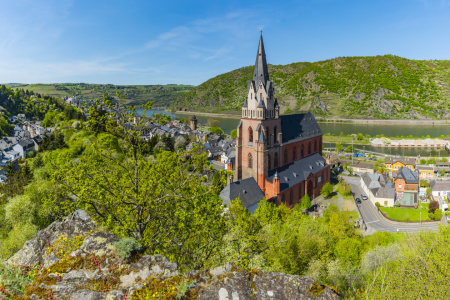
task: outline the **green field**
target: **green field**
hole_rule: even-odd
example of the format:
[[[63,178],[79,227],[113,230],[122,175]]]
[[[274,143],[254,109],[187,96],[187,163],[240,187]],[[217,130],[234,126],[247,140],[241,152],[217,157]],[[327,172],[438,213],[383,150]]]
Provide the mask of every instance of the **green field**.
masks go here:
[[[426,220],[430,220],[428,217],[428,208],[427,204],[420,204],[424,206],[421,207],[427,207],[425,208],[420,208],[416,209],[412,208],[402,208],[384,207],[380,207],[380,210],[387,215],[390,219],[402,221],[420,222],[420,220],[424,221]]]

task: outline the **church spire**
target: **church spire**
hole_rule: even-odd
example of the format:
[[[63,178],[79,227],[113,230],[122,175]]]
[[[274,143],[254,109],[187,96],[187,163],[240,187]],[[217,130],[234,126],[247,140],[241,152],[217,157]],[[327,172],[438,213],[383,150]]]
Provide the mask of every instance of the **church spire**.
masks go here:
[[[269,76],[268,71],[263,41],[262,32],[261,30],[261,34],[256,58],[254,73],[253,77],[253,81],[255,81],[255,85],[256,89],[258,88],[260,81],[262,81],[265,87],[267,81],[269,80]]]

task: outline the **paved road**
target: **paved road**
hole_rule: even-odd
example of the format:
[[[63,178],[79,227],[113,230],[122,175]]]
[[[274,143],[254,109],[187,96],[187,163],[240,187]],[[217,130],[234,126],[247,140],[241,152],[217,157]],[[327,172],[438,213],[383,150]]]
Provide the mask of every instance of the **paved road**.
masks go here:
[[[357,205],[361,212],[361,216],[368,227],[378,231],[401,232],[415,232],[423,230],[438,230],[439,226],[439,222],[432,222],[414,223],[396,222],[389,220],[385,218],[380,214],[375,206],[370,200],[362,200],[362,203]],[[353,196],[355,198],[361,198],[363,191],[359,183],[360,179],[359,177],[344,177],[345,180],[351,184]]]

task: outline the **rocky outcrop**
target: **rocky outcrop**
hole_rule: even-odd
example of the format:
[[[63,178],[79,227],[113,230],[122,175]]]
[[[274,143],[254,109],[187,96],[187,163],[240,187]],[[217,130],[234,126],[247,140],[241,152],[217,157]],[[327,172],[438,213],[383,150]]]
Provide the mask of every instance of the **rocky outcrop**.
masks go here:
[[[97,231],[95,223],[84,211],[77,211],[60,221],[55,222],[45,229],[40,231],[35,238],[27,242],[20,251],[6,262],[11,266],[20,267],[21,271],[26,266],[34,266],[28,275],[35,279],[27,286],[25,294],[15,294],[6,286],[8,296],[13,299],[21,296],[25,299],[70,299],[117,300],[130,299],[135,295],[139,299],[154,299],[156,294],[161,299],[250,299],[337,299],[338,295],[331,288],[318,285],[312,278],[278,273],[243,269],[231,263],[215,268],[180,274],[177,265],[160,255],[143,255],[136,257],[130,262],[124,261],[116,255],[114,243],[120,239],[107,232]]]
[[[11,266],[31,266],[44,263],[44,257],[47,247],[61,236],[65,236],[68,239],[84,235],[96,229],[96,224],[86,212],[82,210],[78,210],[60,221],[56,221],[46,228],[38,232],[35,238],[26,242],[22,248],[15,255],[8,259],[7,264]]]

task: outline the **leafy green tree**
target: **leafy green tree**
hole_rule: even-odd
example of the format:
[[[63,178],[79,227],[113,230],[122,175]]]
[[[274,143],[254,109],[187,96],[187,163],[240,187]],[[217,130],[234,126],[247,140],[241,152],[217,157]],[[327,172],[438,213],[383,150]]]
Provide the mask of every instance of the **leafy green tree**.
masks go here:
[[[364,135],[361,133],[360,132],[357,136],[357,140],[363,140],[364,139]]]
[[[223,130],[219,127],[211,127],[208,129],[211,133],[219,135],[223,135],[224,134]]]
[[[306,193],[301,200],[301,207],[304,208],[309,209],[311,206],[311,201],[309,195]]]
[[[213,119],[209,118],[207,121],[207,126],[210,127],[220,127],[220,121],[218,120]]]
[[[233,131],[232,129],[230,135],[232,139],[236,139],[237,137],[237,129],[233,129]]]
[[[337,142],[335,148],[337,152],[341,152],[343,148],[343,147],[340,142]]]
[[[354,152],[354,147],[351,145],[350,145],[346,147],[345,152]]]
[[[212,170],[207,161],[206,154],[196,155],[194,151],[187,154],[163,151],[156,155],[156,160],[149,160],[140,153],[139,132],[120,126],[110,126],[106,125],[106,131],[122,140],[119,144],[121,148],[120,156],[113,145],[100,145],[95,143],[75,161],[63,154],[53,165],[52,178],[67,198],[56,203],[50,198],[50,202],[69,211],[79,208],[83,208],[108,230],[122,237],[134,237],[148,253],[158,252],[178,263],[181,268],[197,269],[204,265],[218,250],[226,227],[220,200],[216,186],[207,184],[207,176]],[[119,124],[126,124],[132,117],[132,113],[121,113]],[[193,166],[193,171],[188,171],[187,165]]]
[[[331,197],[333,193],[333,187],[330,183],[326,183],[322,188],[321,191],[321,195],[325,198],[327,199]]]
[[[374,171],[378,173],[384,174],[386,172],[385,165],[384,161],[382,160],[378,160],[374,163],[373,167]]]

